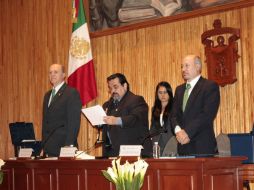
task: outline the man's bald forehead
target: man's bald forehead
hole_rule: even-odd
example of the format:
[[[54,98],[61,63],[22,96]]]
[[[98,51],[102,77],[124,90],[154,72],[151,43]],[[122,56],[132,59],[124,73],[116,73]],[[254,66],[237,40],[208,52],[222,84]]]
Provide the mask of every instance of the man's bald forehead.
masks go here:
[[[63,65],[59,64],[53,64],[50,66],[50,70],[54,68],[60,69],[64,74],[65,72],[65,67]]]

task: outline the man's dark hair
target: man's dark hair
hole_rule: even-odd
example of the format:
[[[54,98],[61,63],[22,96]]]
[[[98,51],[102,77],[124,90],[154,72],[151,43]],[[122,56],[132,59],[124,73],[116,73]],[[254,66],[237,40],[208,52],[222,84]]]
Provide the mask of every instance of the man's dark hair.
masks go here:
[[[107,78],[107,82],[108,82],[116,78],[118,78],[121,85],[123,86],[125,82],[127,85],[127,91],[129,91],[129,84],[126,78],[123,74],[119,73],[114,73],[116,74],[113,74],[108,77]]]

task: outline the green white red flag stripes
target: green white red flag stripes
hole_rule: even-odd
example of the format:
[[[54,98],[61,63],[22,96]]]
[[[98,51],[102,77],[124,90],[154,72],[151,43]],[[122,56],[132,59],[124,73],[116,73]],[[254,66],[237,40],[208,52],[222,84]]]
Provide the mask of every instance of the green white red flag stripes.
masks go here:
[[[97,91],[95,77],[93,62],[91,47],[90,38],[87,24],[82,0],[73,0],[73,16],[75,21],[73,24],[73,29],[72,33],[69,53],[68,76],[68,85],[74,87],[79,91],[82,102],[82,106],[86,104],[97,96]]]

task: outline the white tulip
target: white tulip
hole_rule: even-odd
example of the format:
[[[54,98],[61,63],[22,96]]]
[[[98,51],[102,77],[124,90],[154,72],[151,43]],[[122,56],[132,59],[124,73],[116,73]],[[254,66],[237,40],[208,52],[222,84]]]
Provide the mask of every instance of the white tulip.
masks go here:
[[[127,189],[134,187],[134,189],[133,190],[137,188],[141,188],[148,165],[144,160],[140,159],[132,164],[131,164],[127,161],[122,165],[120,164],[120,160],[121,158],[112,161],[112,167],[108,167],[107,171],[102,171],[105,177],[111,181],[112,178],[113,183],[115,183],[118,188]]]

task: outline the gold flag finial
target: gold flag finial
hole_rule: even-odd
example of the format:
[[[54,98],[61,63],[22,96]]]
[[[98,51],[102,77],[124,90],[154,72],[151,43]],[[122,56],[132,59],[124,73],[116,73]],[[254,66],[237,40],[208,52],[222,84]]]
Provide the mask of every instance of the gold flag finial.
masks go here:
[[[72,6],[73,4],[72,9],[72,23],[77,23],[77,13],[76,4],[76,0],[72,0]]]

